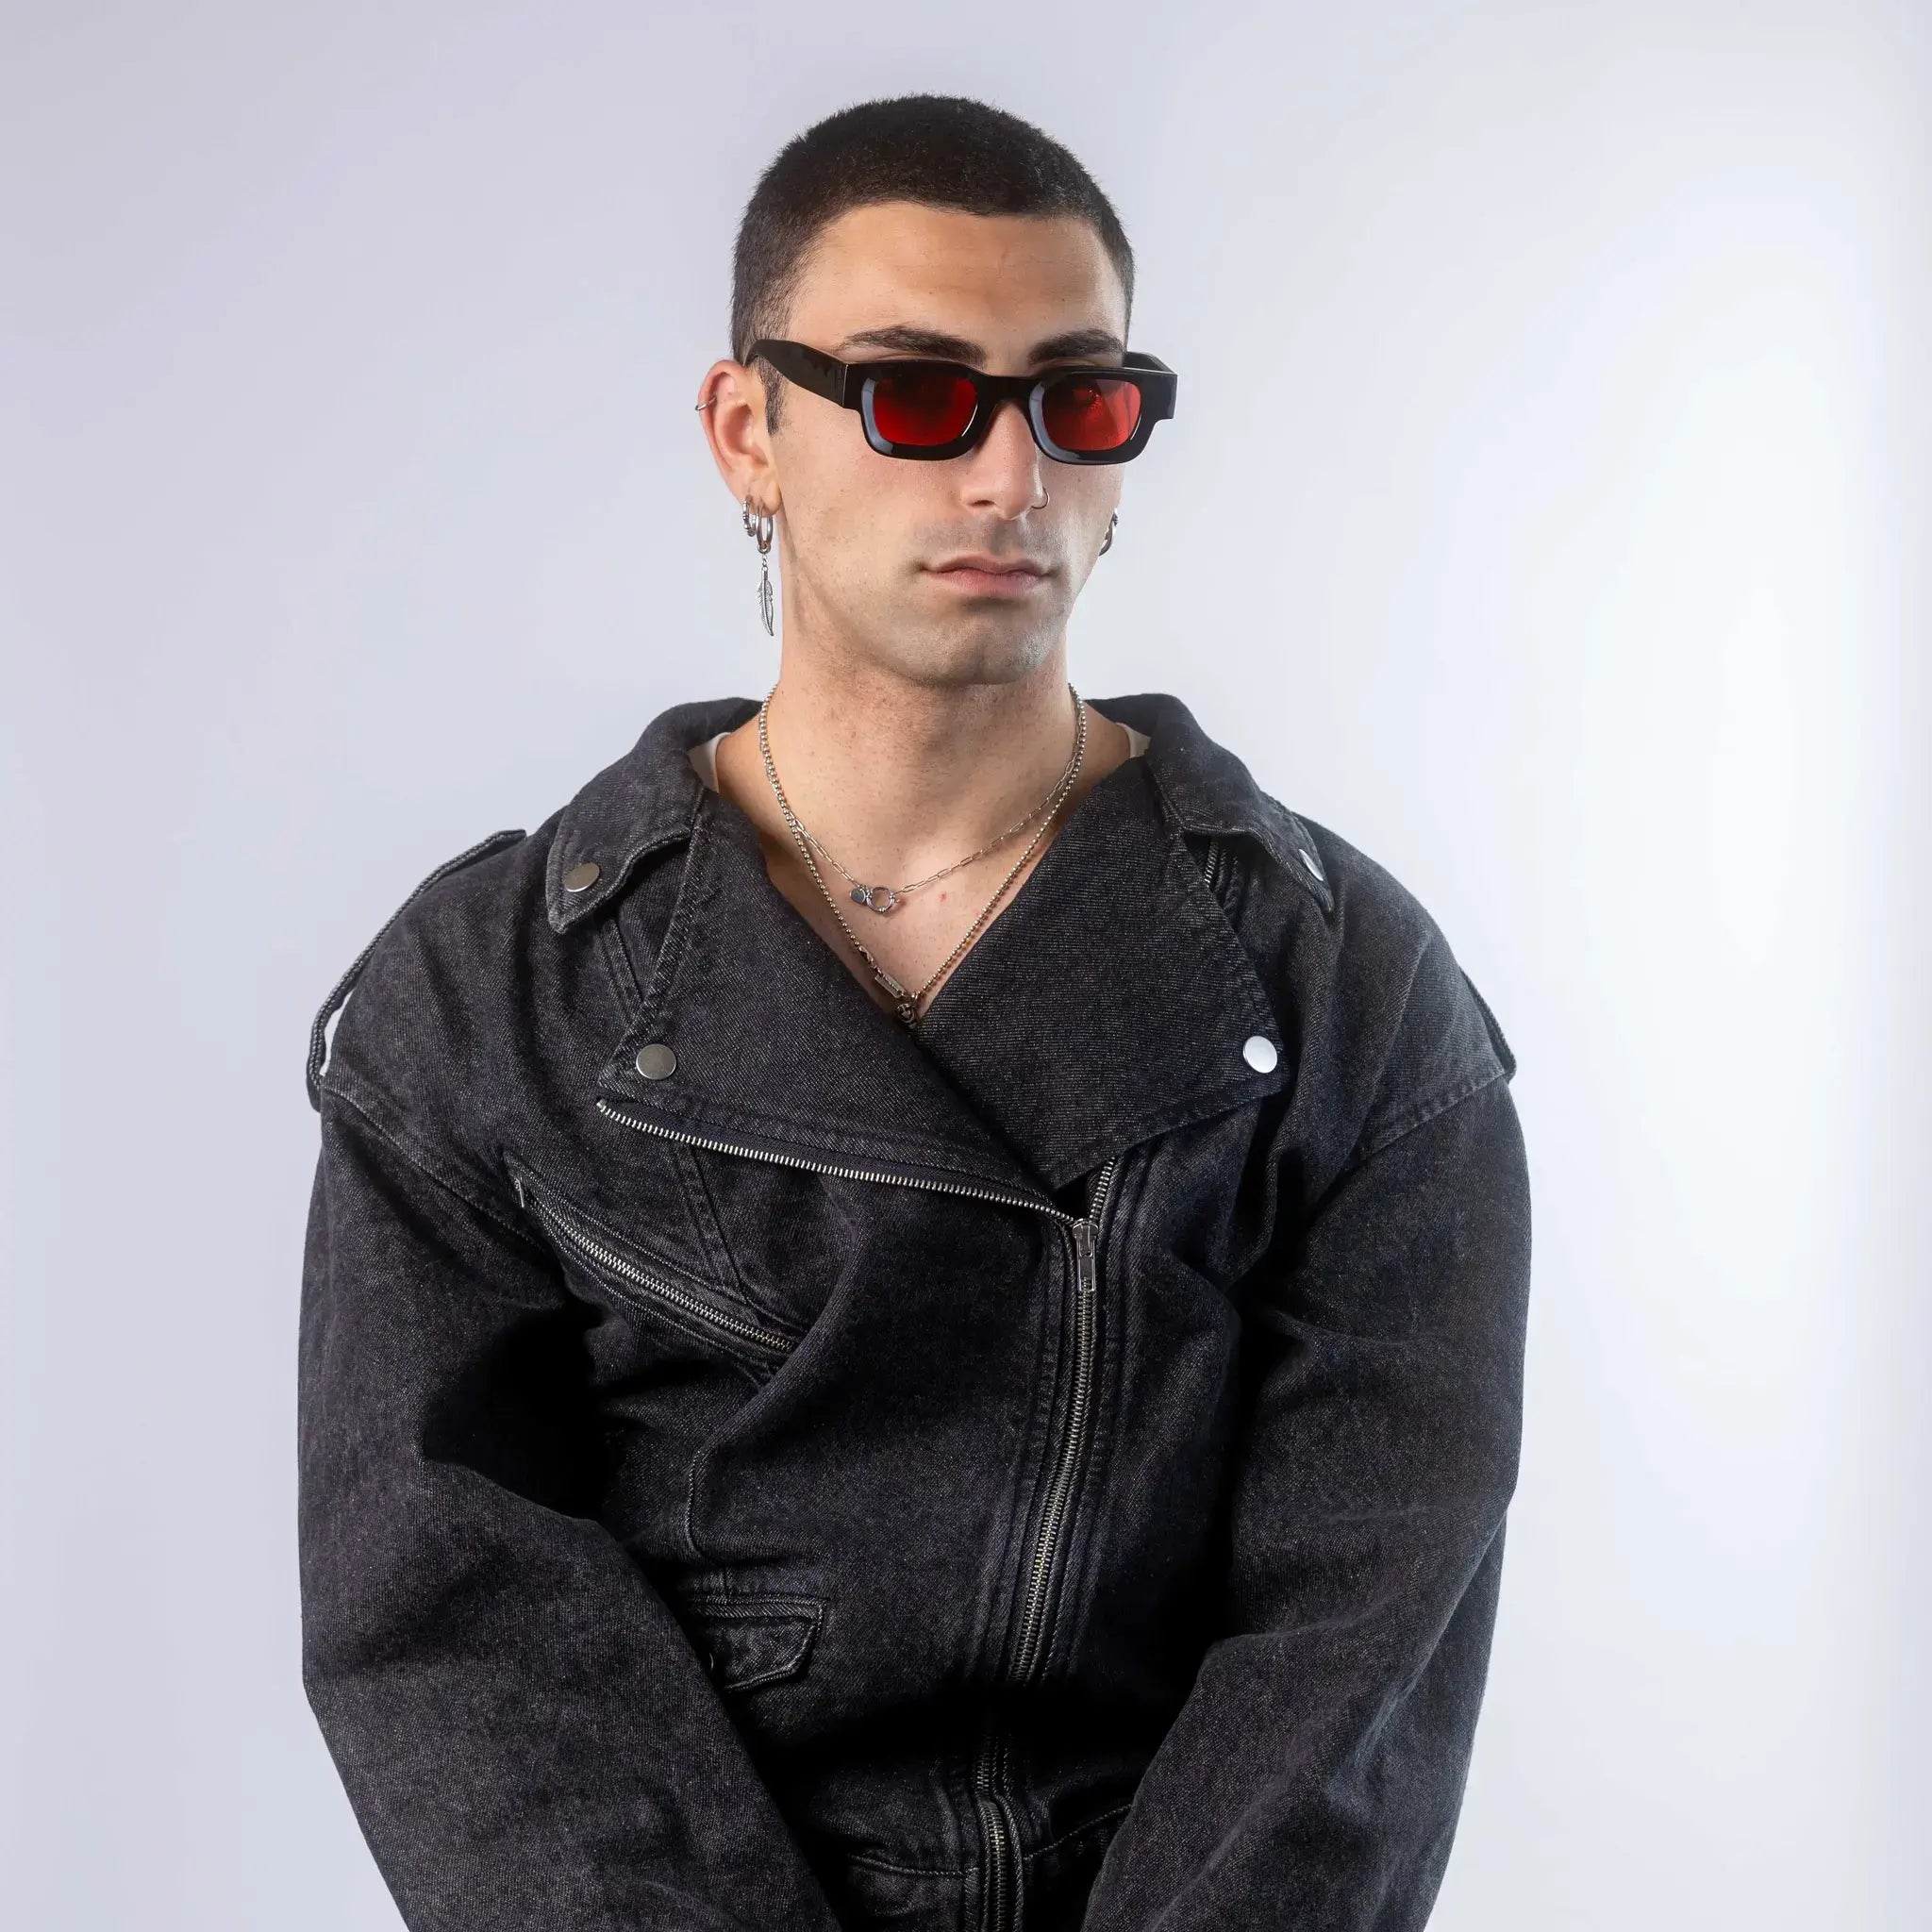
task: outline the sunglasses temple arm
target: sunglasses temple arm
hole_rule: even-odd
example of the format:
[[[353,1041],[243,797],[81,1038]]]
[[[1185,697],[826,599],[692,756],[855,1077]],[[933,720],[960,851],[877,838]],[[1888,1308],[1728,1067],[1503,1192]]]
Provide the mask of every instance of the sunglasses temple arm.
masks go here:
[[[856,371],[841,359],[800,343],[792,352],[811,373],[810,383],[823,394],[847,407],[856,407],[860,383]]]
[[[852,367],[835,357],[806,344],[775,339],[761,339],[751,348],[753,356],[762,356],[780,375],[808,390],[848,407],[857,407],[858,386]]]

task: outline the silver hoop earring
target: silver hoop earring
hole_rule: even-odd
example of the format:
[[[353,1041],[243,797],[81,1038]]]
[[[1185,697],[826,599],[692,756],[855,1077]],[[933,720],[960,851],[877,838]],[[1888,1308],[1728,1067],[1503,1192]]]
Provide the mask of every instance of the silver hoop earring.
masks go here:
[[[760,617],[768,635],[774,634],[774,595],[766,559],[772,544],[774,529],[774,517],[770,513],[758,511],[754,519],[751,495],[748,491],[743,501],[743,523],[746,534],[754,539],[759,551],[761,576],[758,593]]]
[[[1118,511],[1111,516],[1107,536],[1101,546],[1097,555],[1105,555],[1111,546],[1113,541],[1114,531],[1118,522]]]

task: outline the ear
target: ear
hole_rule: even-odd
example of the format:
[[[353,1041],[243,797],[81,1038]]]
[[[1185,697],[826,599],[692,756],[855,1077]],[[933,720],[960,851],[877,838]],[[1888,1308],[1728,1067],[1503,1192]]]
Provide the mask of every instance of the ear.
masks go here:
[[[766,388],[759,376],[748,366],[724,358],[708,369],[695,406],[720,474],[741,507],[748,493],[756,508],[775,515],[779,494],[765,418]]]

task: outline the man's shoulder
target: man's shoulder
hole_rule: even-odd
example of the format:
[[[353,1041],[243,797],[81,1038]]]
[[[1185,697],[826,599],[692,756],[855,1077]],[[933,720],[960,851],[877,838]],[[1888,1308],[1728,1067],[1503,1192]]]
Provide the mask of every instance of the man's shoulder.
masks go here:
[[[579,949],[554,943],[626,885],[646,855],[687,835],[699,781],[685,748],[757,706],[741,697],[676,703],[657,713],[629,748],[582,780],[569,798],[535,827],[492,833],[444,858],[411,891],[398,878],[396,907],[326,997],[310,1028],[309,1096],[317,1105],[330,1068],[363,1061],[369,1080],[382,1070],[456,1059],[475,1035],[497,1036],[509,1028],[536,985]]]
[[[1099,701],[1104,711],[1151,733],[1146,766],[1168,817],[1188,838],[1219,891],[1231,875],[1215,848],[1230,845],[1245,858],[1235,918],[1279,1012],[1301,1027],[1308,1068],[1347,1086],[1372,1121],[1393,1117],[1422,1091],[1514,1073],[1514,1060],[1499,1025],[1451,946],[1442,924],[1395,872],[1327,824],[1263,788],[1235,746],[1213,736],[1183,699],[1168,691],[1145,691]],[[1337,1115],[1346,1115],[1351,1093],[1338,1091],[1328,1098]]]
[[[491,833],[440,860],[395,906],[331,988],[311,1023],[307,1074],[310,1100],[319,1107],[325,1083],[380,1082],[382,1072],[427,1059],[450,1060],[478,1014],[498,1004],[494,992],[514,980],[526,951],[525,933],[542,917],[545,858],[558,822],[556,814],[534,831],[513,828]]]
[[[1265,931],[1279,999],[1295,1013],[1304,1039],[1305,1064],[1332,1081],[1331,1102],[1341,1117],[1352,1117],[1350,1145],[1365,1153],[1443,1104],[1516,1072],[1516,1058],[1493,1010],[1452,942],[1446,923],[1397,872],[1324,822],[1260,791],[1259,797],[1296,827],[1326,891],[1318,917],[1308,907],[1305,881],[1277,855],[1257,861],[1283,881],[1262,899],[1277,908]]]

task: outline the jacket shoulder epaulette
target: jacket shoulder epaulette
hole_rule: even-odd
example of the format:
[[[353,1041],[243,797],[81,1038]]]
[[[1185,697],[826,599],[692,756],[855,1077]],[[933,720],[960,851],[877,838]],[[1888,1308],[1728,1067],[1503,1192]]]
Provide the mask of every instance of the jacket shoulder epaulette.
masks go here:
[[[1474,997],[1489,1033],[1492,1047],[1503,1067],[1506,1080],[1512,1080],[1517,1068],[1516,1058],[1491,1008],[1466,969],[1459,967],[1469,991]]]
[[[444,878],[526,838],[523,828],[498,830],[441,864],[420,882],[385,923],[339,980],[317,1013],[310,1029],[306,1073],[308,1091],[312,1107],[321,1111],[321,1078],[327,1057],[327,1028],[330,1021],[345,1003],[381,941],[408,908]]]

